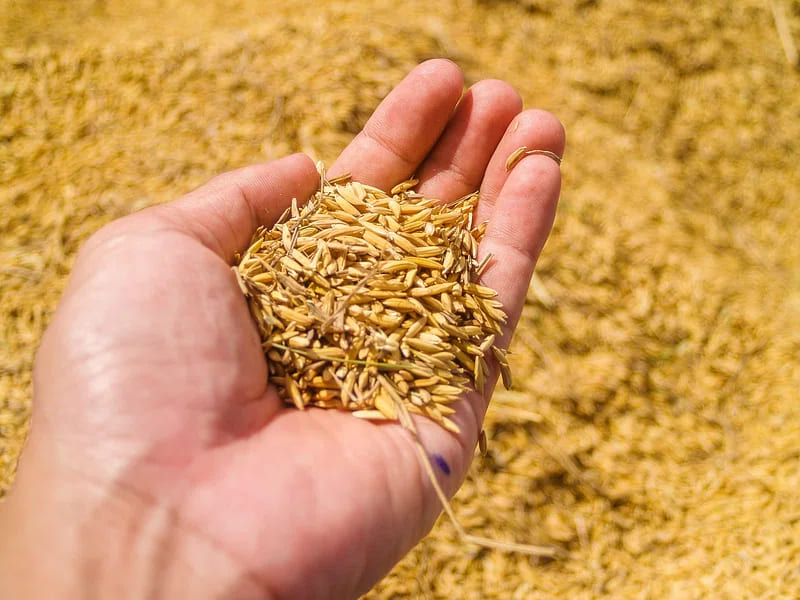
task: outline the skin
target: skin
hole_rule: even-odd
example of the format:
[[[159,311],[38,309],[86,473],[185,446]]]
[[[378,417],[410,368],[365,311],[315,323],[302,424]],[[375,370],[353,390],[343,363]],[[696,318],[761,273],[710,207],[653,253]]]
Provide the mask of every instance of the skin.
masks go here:
[[[141,211],[109,224],[91,237],[80,251],[66,291],[42,341],[35,364],[32,429],[13,489],[0,509],[0,598],[229,598],[298,599],[354,598],[368,590],[430,530],[441,508],[407,431],[395,424],[376,425],[336,411],[286,409],[266,380],[267,369],[254,326],[230,268],[234,253],[244,248],[258,224],[271,224],[295,196],[302,200],[314,192],[319,179],[311,159],[300,154],[226,173],[175,202]],[[496,288],[510,318],[502,343],[507,343],[519,316],[533,268],[551,228],[561,183],[557,162],[541,154],[526,157],[508,174],[503,167],[507,156],[521,145],[564,154],[564,129],[549,112],[522,109],[520,96],[504,81],[482,80],[462,95],[463,75],[450,61],[434,60],[419,65],[398,85],[329,170],[330,177],[349,171],[354,179],[386,189],[416,173],[421,193],[449,201],[480,187],[479,220],[490,220],[480,252],[496,255],[481,283]],[[422,419],[417,422],[426,448],[446,460],[452,473],[439,472],[441,484],[452,495],[468,469],[496,374],[494,367],[485,396],[466,392],[454,418],[462,430],[457,437]]]

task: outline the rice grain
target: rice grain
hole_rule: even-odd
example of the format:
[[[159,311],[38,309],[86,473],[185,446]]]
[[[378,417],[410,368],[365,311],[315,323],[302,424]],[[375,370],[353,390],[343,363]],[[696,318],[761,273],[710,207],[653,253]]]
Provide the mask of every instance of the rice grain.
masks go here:
[[[260,228],[234,270],[258,328],[269,367],[269,376],[286,402],[301,409],[312,406],[350,411],[361,419],[398,420],[398,403],[456,433],[459,429],[447,416],[455,413],[451,406],[470,386],[482,393],[489,372],[484,358],[488,352],[499,362],[504,381],[511,382],[504,350],[494,344],[506,318],[494,290],[476,283],[490,259],[477,260],[477,250],[486,225],[472,226],[472,214],[480,196],[476,191],[448,205],[413,192],[414,178],[394,186],[390,193],[340,177],[329,182],[321,169],[321,187],[302,208],[294,200],[291,207],[272,228]]]

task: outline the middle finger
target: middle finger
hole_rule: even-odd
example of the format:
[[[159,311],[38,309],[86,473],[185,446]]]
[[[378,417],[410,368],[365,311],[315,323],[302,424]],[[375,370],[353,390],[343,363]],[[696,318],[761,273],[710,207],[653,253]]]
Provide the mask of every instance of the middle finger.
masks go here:
[[[452,118],[430,154],[424,161],[417,172],[420,182],[417,191],[426,196],[452,201],[479,188],[488,164],[509,123],[522,109],[522,99],[511,85],[499,80],[483,80],[472,86],[462,98]]]

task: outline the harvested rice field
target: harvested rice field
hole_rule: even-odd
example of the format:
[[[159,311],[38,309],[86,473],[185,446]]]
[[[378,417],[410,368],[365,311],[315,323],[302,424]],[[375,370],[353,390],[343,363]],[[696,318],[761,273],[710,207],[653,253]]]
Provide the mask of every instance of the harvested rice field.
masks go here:
[[[176,197],[224,170],[302,150],[329,164],[360,128],[374,107],[414,64],[433,56],[449,57],[461,66],[469,83],[488,77],[504,78],[519,89],[527,106],[549,109],[564,122],[568,136],[562,197],[553,235],[544,250],[509,357],[516,381],[511,391],[498,389],[486,420],[488,455],[477,459],[452,506],[473,535],[559,546],[568,556],[545,560],[464,545],[446,518],[365,598],[584,599],[797,598],[800,594],[800,301],[800,70],[795,57],[800,38],[800,1],[744,0],[735,3],[639,2],[632,0],[491,0],[296,2],[255,1],[209,2],[90,0],[39,2],[0,0],[0,496],[9,488],[29,423],[33,355],[82,241],[109,220]]]

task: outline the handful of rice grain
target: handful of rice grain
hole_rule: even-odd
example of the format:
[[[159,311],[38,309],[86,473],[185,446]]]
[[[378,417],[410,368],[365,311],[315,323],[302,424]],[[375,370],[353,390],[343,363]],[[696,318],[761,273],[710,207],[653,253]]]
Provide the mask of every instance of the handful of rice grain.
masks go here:
[[[390,193],[341,177],[328,182],[322,171],[320,188],[301,209],[295,201],[272,228],[260,228],[234,270],[258,327],[269,368],[269,375],[284,400],[300,409],[311,406],[352,411],[357,418],[397,420],[399,407],[428,417],[455,433],[459,428],[447,417],[455,412],[451,406],[470,385],[482,393],[488,372],[487,361],[490,351],[499,362],[506,387],[511,383],[504,351],[493,344],[507,318],[493,290],[476,283],[492,258],[477,259],[478,245],[485,232],[486,223],[473,226],[472,215],[479,198],[477,191],[447,205],[413,192],[414,179],[396,185]]]

